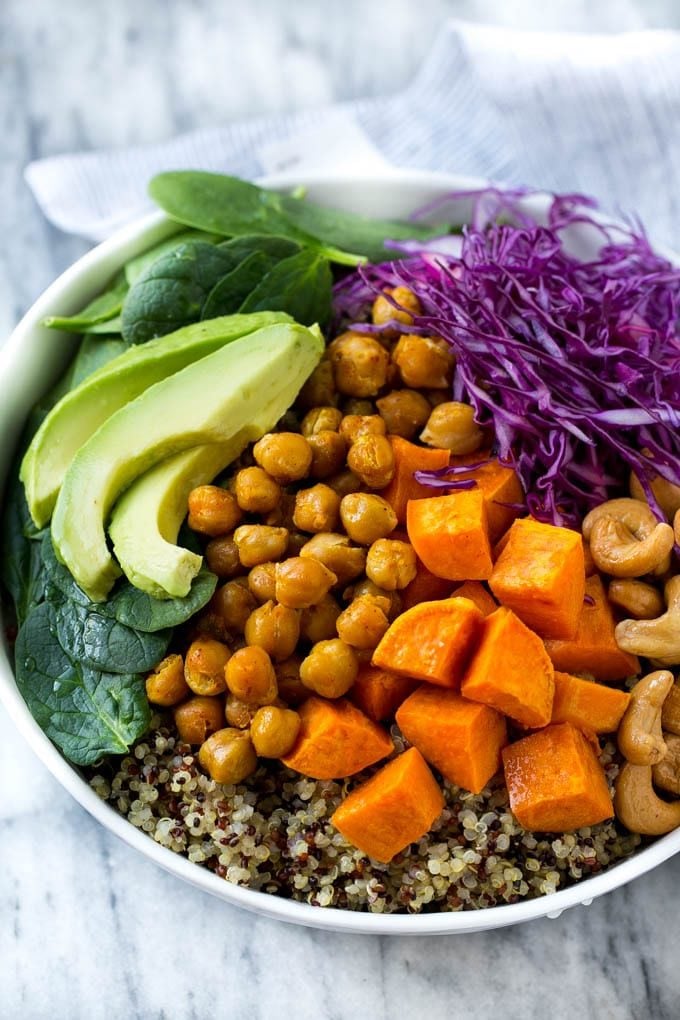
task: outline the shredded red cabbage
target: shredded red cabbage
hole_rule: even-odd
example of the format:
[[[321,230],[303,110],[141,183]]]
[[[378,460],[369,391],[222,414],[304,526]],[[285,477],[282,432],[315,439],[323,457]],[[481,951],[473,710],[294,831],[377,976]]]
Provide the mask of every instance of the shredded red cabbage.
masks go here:
[[[423,309],[411,326],[389,323],[402,332],[443,336],[456,356],[453,399],[472,403],[478,424],[493,427],[498,458],[516,469],[524,485],[529,510],[538,520],[578,527],[587,510],[625,488],[628,468],[639,476],[651,505],[661,515],[648,483],[658,474],[680,485],[680,337],[680,271],[653,250],[641,226],[605,224],[593,210],[596,203],[577,195],[553,196],[545,226],[522,209],[517,194],[490,189],[477,195],[471,224],[464,229],[459,256],[432,243],[396,262],[362,266],[336,284],[334,305],[338,321],[368,333],[380,330],[366,321],[374,296],[384,288],[405,285],[419,297]],[[576,234],[598,240],[589,261],[570,253]],[[437,471],[418,475],[434,488],[454,487],[454,478]]]

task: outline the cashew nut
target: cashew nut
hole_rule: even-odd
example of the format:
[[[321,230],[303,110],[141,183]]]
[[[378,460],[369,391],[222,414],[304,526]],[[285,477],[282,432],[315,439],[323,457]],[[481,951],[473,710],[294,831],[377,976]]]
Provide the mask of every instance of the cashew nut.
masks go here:
[[[636,620],[628,619],[621,622],[616,626],[615,635],[616,642],[623,651],[653,659],[663,666],[680,664],[680,574],[669,579],[665,587],[665,594],[667,609],[664,614],[652,620]]]
[[[667,748],[667,752],[664,758],[652,767],[652,771],[654,784],[664,790],[680,796],[680,736],[672,733],[663,733]]]
[[[617,778],[614,800],[615,811],[618,818],[631,832],[647,835],[662,835],[680,826],[680,801],[669,803],[659,798],[654,791],[652,783],[652,767],[648,765],[636,765],[625,762]]]
[[[624,497],[607,501],[592,509],[585,517],[582,524],[582,534],[586,541],[590,540],[592,531],[596,522],[603,518],[612,518],[624,525],[635,537],[644,538],[652,532],[657,523],[656,518],[645,500]]]
[[[661,721],[662,708],[666,697],[674,682],[673,675],[667,670],[660,670],[651,673],[641,679],[632,690],[628,706],[619,726],[617,737],[620,751],[629,762],[636,765],[652,765],[662,760],[667,750],[662,734]]]
[[[662,712],[662,728],[670,733],[680,735],[680,684],[676,683],[671,688],[664,702]]]
[[[630,578],[656,572],[666,572],[669,564],[668,558],[675,541],[673,529],[667,523],[656,523],[652,531],[640,538],[641,530],[633,531],[623,522],[612,517],[604,517],[597,518],[590,528],[590,547],[593,558],[598,569],[615,577]]]
[[[659,506],[666,516],[668,520],[672,520],[675,514],[680,508],[680,487],[658,475],[649,484]],[[645,492],[637,476],[631,472],[629,488],[631,495],[634,499],[646,501]]]
[[[636,619],[653,619],[659,616],[664,612],[665,604],[661,593],[652,585],[636,579],[622,578],[612,580],[609,585],[608,592],[608,598],[610,602],[626,612],[630,616]]]

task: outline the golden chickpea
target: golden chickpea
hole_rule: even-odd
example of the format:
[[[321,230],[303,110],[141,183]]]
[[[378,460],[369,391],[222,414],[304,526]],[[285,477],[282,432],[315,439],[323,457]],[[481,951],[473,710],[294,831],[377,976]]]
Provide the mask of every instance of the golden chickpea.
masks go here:
[[[254,718],[251,727],[250,734],[256,753],[260,756],[268,758],[280,758],[288,753],[293,747],[297,739],[301,723],[299,714],[291,709],[268,706],[259,709]]]
[[[241,572],[241,565],[237,546],[232,537],[225,537],[214,538],[207,545],[205,551],[205,557],[208,568],[220,578],[230,578]]]
[[[352,601],[348,607],[339,616],[336,624],[338,636],[349,645],[359,649],[366,649],[375,648],[389,627],[389,622],[384,610],[385,600],[369,595],[364,595]]]
[[[336,338],[328,347],[328,352],[333,369],[335,385],[340,393],[354,397],[367,397],[376,395],[386,383],[389,360],[389,354],[379,342],[371,336],[349,331]]]
[[[484,432],[474,420],[474,409],[469,404],[453,401],[449,401],[440,404],[432,410],[426,425],[420,436],[421,440],[429,446],[450,451],[453,455],[463,455],[473,453],[481,447],[484,439]]]
[[[284,527],[290,530],[293,526],[293,516],[295,501],[295,497],[281,488],[281,497],[277,506],[262,518],[262,523],[268,526],[275,527]]]
[[[188,525],[193,530],[212,537],[219,536],[231,531],[241,521],[242,513],[233,495],[225,489],[212,485],[204,485],[194,488],[188,495]]]
[[[320,483],[309,488],[300,490],[296,495],[293,521],[296,527],[303,531],[311,532],[334,531],[337,526],[339,517],[340,497],[330,486]]]
[[[318,406],[335,406],[338,401],[338,394],[335,386],[333,368],[329,359],[325,357],[314,370],[309,378],[302,388],[297,399],[297,405],[306,410],[312,409]]]
[[[281,487],[269,474],[260,467],[254,466],[241,469],[236,476],[234,486],[235,497],[241,509],[250,513],[264,514],[274,510],[279,504],[281,497]]]
[[[409,334],[401,337],[393,351],[392,356],[399,369],[401,377],[406,386],[418,388],[447,388],[451,383],[453,359],[444,341]]]
[[[319,695],[329,698],[338,698],[346,694],[355,681],[358,670],[358,661],[354,650],[342,640],[337,638],[317,642],[302,663],[300,669],[300,677],[304,685]]]
[[[340,427],[340,435],[344,437],[349,447],[360,437],[366,435],[385,435],[386,431],[386,426],[384,421],[380,415],[366,415],[348,414],[342,420]]]
[[[275,565],[275,598],[280,604],[293,609],[305,609],[318,603],[337,581],[336,575],[319,561],[313,558],[293,557]]]
[[[351,492],[355,492],[361,489],[363,484],[361,480],[353,471],[346,470],[328,479],[328,484],[341,498]]]
[[[300,622],[301,637],[313,644],[323,640],[334,638],[337,634],[336,622],[341,612],[340,606],[334,597],[328,594],[316,604],[302,612]]]
[[[386,436],[378,435],[365,435],[358,438],[349,451],[347,458],[347,464],[350,469],[355,472],[366,486],[373,489],[381,489],[388,485],[394,476],[395,462],[392,446]]]
[[[402,613],[402,599],[398,591],[388,591],[378,586],[367,577],[355,584],[351,590],[347,589],[343,594],[343,598],[348,599],[352,598],[356,599],[364,595],[375,596],[390,622]]]
[[[186,654],[185,661],[185,679],[188,685],[195,694],[207,696],[213,696],[221,693],[226,690],[226,684],[224,676],[224,669],[231,656],[230,649],[224,643],[208,637],[200,637],[192,642]]]
[[[172,654],[165,657],[146,678],[146,693],[150,702],[166,707],[174,706],[190,695],[191,691],[184,677],[184,664],[181,654]]]
[[[302,683],[300,679],[300,668],[302,659],[299,655],[294,655],[275,666],[279,696],[286,705],[298,705],[309,696],[309,691]]]
[[[431,407],[429,402],[422,394],[410,389],[394,390],[376,401],[378,409],[385,423],[386,431],[390,434],[411,440],[419,430],[423,428],[430,415]]]
[[[256,600],[261,604],[275,598],[276,574],[276,563],[264,563],[256,566],[251,569],[248,576],[248,586],[249,590]]]
[[[383,294],[379,295],[375,300],[372,307],[372,322],[376,325],[383,325],[389,322],[394,321],[408,325],[413,324],[413,316],[422,314],[422,306],[416,295],[406,287],[400,286],[393,288],[386,288]],[[393,330],[387,330],[383,332],[392,334],[397,332]]]
[[[236,650],[226,665],[225,674],[227,687],[234,696],[242,701],[255,705],[271,704],[277,697],[278,691],[274,669],[269,654],[261,647],[254,645]]]
[[[249,568],[263,563],[276,561],[285,554],[288,542],[288,529],[263,525],[241,525],[234,533],[234,540],[238,548],[239,557],[242,566]]]
[[[296,648],[300,632],[300,621],[297,611],[268,601],[252,612],[245,626],[245,638],[248,645],[262,647],[275,661],[281,661],[291,656]]]
[[[312,451],[306,437],[293,432],[266,433],[254,446],[253,453],[256,462],[279,483],[285,485],[303,478],[308,474],[312,461]]]
[[[230,727],[234,727],[240,729],[248,729],[257,710],[258,706],[243,701],[237,698],[229,691],[226,698],[225,715],[226,720]]]
[[[257,604],[255,599],[245,583],[241,583],[246,579],[241,579],[228,582],[217,589],[210,603],[212,609],[221,619],[227,630],[242,635],[246,620]]]
[[[198,757],[201,765],[215,782],[223,784],[238,784],[257,770],[257,756],[248,732],[239,729],[228,727],[213,733],[201,746]]]
[[[196,696],[176,707],[173,712],[174,720],[180,739],[186,743],[194,745],[202,744],[208,736],[220,729],[224,722],[224,704],[220,697]]]
[[[351,493],[343,497],[340,506],[340,514],[343,526],[351,539],[361,545],[370,545],[379,538],[384,538],[392,532],[397,526],[397,517],[389,503],[381,497],[372,493]]]
[[[373,543],[368,552],[366,567],[366,574],[376,585],[388,591],[404,589],[414,578],[417,572],[415,552],[410,544],[402,541],[386,539],[380,539]]]
[[[320,562],[336,575],[339,584],[344,584],[363,573],[366,561],[366,550],[351,546],[349,538],[344,535],[333,533],[316,534],[306,543],[300,551],[300,557],[311,557]]]
[[[326,478],[337,472],[344,466],[347,449],[345,440],[336,432],[325,430],[308,437],[308,442],[312,451],[312,462],[309,473],[311,478],[318,479]]]
[[[321,407],[316,407],[307,412],[301,423],[301,434],[307,438],[320,432],[325,431],[337,431],[343,418],[342,412],[338,408],[330,406],[323,406]]]

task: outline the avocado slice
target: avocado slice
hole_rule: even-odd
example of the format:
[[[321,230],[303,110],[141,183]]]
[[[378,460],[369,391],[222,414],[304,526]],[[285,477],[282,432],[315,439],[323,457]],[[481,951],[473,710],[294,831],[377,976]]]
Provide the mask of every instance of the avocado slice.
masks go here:
[[[105,528],[110,510],[120,495],[136,478],[165,458],[200,445],[228,443],[234,436],[266,417],[274,423],[289,406],[323,354],[324,342],[318,327],[307,328],[294,323],[278,323],[256,331],[225,346],[154,385],[111,415],[79,450],[67,470],[56,503],[52,523],[52,536],[56,553],[88,596],[95,602],[104,600],[120,571],[107,546]]]
[[[120,408],[154,384],[230,342],[269,324],[293,320],[284,313],[261,312],[253,314],[226,316],[190,325],[158,339],[130,348],[92,373],[59,401],[46,417],[33,438],[21,464],[20,477],[24,484],[29,511],[37,527],[43,528],[50,519],[64,475],[77,452],[104,421]]]

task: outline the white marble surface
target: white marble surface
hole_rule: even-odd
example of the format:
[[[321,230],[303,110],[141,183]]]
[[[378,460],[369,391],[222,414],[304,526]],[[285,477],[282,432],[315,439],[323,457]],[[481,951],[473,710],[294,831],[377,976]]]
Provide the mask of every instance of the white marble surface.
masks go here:
[[[324,934],[251,917],[184,886],[140,858],[97,826],[52,780],[0,711],[0,1016],[4,1018],[155,1018],[295,1016],[296,1020],[411,1017],[556,1017],[673,1020],[680,1015],[680,860],[672,860],[648,876],[585,908],[515,929],[455,938],[395,939]],[[295,108],[393,90],[406,84],[447,14],[526,27],[602,30],[680,25],[680,7],[672,0],[590,2],[586,0],[508,0],[503,6],[483,0],[395,0],[381,3],[255,0],[245,3],[205,0],[140,3],[136,0],[1,0],[0,23],[0,334],[4,334],[46,284],[84,249],[82,242],[56,234],[39,216],[20,176],[29,158],[76,149],[154,141],[195,126],[213,125],[227,118]]]

